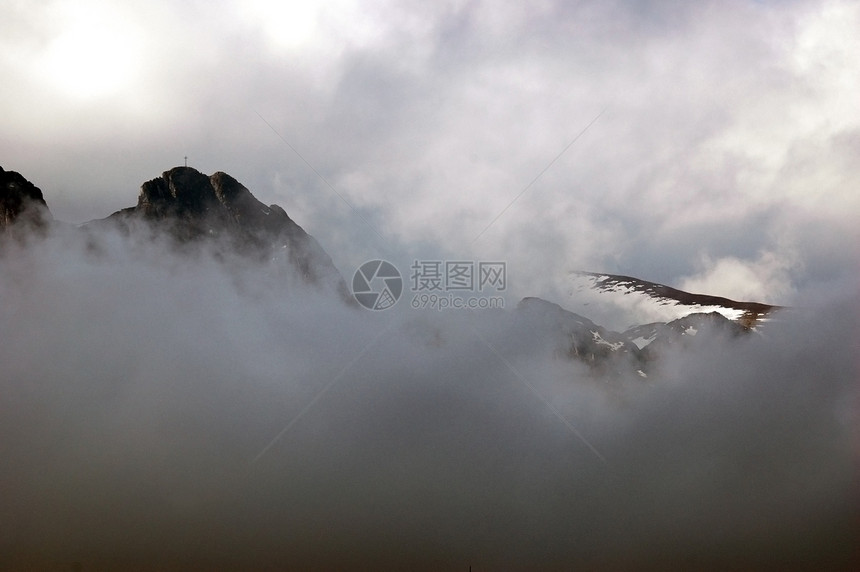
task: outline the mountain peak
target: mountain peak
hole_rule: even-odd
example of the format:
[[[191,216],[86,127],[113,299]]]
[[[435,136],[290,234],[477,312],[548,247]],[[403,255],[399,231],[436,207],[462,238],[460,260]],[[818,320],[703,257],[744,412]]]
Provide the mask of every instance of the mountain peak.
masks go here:
[[[156,178],[146,182],[142,185],[138,200],[137,211],[146,217],[152,219],[162,219],[169,216],[182,216],[193,218],[207,213],[220,202],[211,181],[210,177],[190,167],[176,167],[164,172],[160,178]]]
[[[141,220],[170,235],[181,243],[214,239],[222,239],[239,252],[265,261],[285,257],[308,283],[333,286],[343,298],[352,303],[345,282],[328,255],[314,238],[308,234],[277,205],[266,205],[254,197],[250,190],[229,174],[220,171],[207,175],[191,167],[177,166],[142,184],[136,205],[114,213],[105,219],[87,224],[115,223],[127,232],[131,232],[130,221]]]
[[[0,166],[0,231],[6,231],[14,223],[24,222],[40,227],[51,221],[52,217],[45,201],[41,190],[16,171],[6,171]]]
[[[579,271],[570,272],[572,278],[570,294],[572,298],[578,298],[586,289],[605,296],[608,301],[615,300],[625,307],[636,307],[640,310],[649,310],[651,315],[661,321],[667,322],[694,313],[706,313],[716,312],[745,327],[752,328],[768,318],[774,312],[782,307],[758,302],[738,301],[718,296],[690,293],[665,285],[629,276]]]
[[[119,212],[125,215],[133,213],[153,221],[177,218],[201,224],[207,228],[196,228],[198,232],[208,234],[218,233],[226,228],[248,232],[267,232],[271,234],[278,234],[286,230],[290,234],[298,234],[301,229],[278,205],[266,205],[255,198],[251,191],[226,172],[218,171],[210,176],[202,173],[191,167],[179,166],[164,172],[161,177],[145,182],[141,187],[137,206]]]
[[[149,228],[158,234],[169,236],[179,244],[214,240],[226,249],[267,264],[291,266],[306,283],[336,291],[349,305],[354,304],[345,282],[329,256],[314,238],[307,233],[277,205],[268,206],[257,200],[247,188],[230,175],[220,171],[209,176],[191,167],[177,166],[142,184],[136,205],[118,211],[103,219],[94,220],[81,225],[85,231],[111,227],[129,235],[136,234],[143,228]],[[14,236],[26,237],[32,229],[45,230],[50,226],[63,225],[53,220],[41,190],[16,172],[0,168],[0,235],[14,230]]]

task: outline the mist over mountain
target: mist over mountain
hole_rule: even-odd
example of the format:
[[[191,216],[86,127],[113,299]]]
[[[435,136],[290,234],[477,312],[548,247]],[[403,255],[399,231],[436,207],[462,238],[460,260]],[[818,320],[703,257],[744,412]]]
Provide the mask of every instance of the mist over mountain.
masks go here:
[[[132,240],[169,240],[168,248],[181,252],[189,248],[207,248],[212,254],[291,269],[309,285],[336,292],[347,303],[354,304],[354,299],[327,252],[277,205],[268,206],[257,200],[249,190],[228,174],[219,171],[209,177],[191,167],[174,168],[141,185],[137,205],[120,210],[105,218],[91,221],[80,226],[92,240],[91,248],[98,250],[101,246],[92,231],[111,229]],[[593,370],[620,374],[620,366],[647,378],[648,363],[657,353],[656,348],[675,342],[677,338],[694,336],[698,329],[687,324],[692,321],[704,328],[727,328],[726,323],[734,324],[735,335],[749,331],[779,307],[752,302],[737,302],[719,297],[690,293],[630,277],[574,272],[576,278],[590,280],[589,287],[598,292],[621,293],[624,300],[635,295],[661,307],[670,307],[674,320],[632,327],[621,333],[605,329],[585,317],[565,310],[559,305],[536,298],[525,298],[517,307],[518,312],[544,319],[544,326],[565,337],[564,348],[556,348],[555,356],[587,363]],[[41,228],[53,222],[40,190],[18,173],[3,173],[6,190],[2,200],[5,216],[4,228],[11,228],[16,222],[27,228],[36,225]],[[659,338],[650,351],[640,351]]]
[[[628,277],[598,275],[616,307],[672,311],[657,321],[615,331],[571,310],[577,297],[556,302],[527,297],[511,310],[425,312],[400,304],[384,312],[365,311],[345,301],[346,284],[324,249],[279,207],[262,203],[230,175],[177,167],[142,185],[137,205],[77,227],[52,220],[39,190],[19,174],[0,170],[4,231],[0,237],[0,490],[0,567],[10,569],[195,569],[295,569],[526,570],[695,568],[852,569],[857,562],[857,373],[859,290],[855,281],[811,292],[791,311],[698,296]]]
[[[159,233],[170,236],[180,243],[219,242],[228,250],[261,261],[283,259],[308,283],[335,290],[347,301],[352,300],[345,283],[328,255],[314,238],[309,235],[277,205],[266,206],[255,198],[248,189],[226,173],[218,172],[209,177],[190,167],[175,167],[158,178],[145,182],[141,187],[137,205],[117,212],[102,220],[92,221],[83,226],[92,227],[113,224],[128,234],[134,225],[142,221]]]

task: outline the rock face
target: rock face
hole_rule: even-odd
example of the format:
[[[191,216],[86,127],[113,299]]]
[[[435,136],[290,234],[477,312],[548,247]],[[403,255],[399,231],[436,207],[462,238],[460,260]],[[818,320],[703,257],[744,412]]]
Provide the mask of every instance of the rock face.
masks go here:
[[[189,167],[176,167],[142,184],[136,205],[83,225],[81,232],[106,227],[118,228],[130,236],[149,232],[172,238],[177,247],[201,244],[214,245],[215,253],[238,253],[241,257],[295,270],[308,284],[335,292],[350,305],[356,304],[344,280],[323,248],[278,206],[263,204],[244,186],[228,174],[219,171],[209,176]],[[739,302],[712,296],[687,293],[670,287],[626,276],[577,272],[593,289],[622,296],[637,296],[669,309],[680,317],[633,327],[621,333],[599,326],[589,319],[540,298],[523,298],[516,310],[528,328],[547,339],[554,356],[584,363],[597,374],[637,373],[646,378],[650,364],[670,349],[696,348],[747,334],[780,307],[750,302]],[[60,227],[64,224],[54,221],[40,190],[18,173],[0,169],[0,235],[29,236],[34,230]]]
[[[666,323],[659,322],[632,327],[621,334],[639,348],[642,356],[648,361],[656,359],[669,348],[685,348],[700,347],[714,342],[715,337],[727,340],[753,333],[753,329],[742,322],[730,320],[718,312],[694,313]]]
[[[52,217],[40,189],[34,185],[17,172],[6,171],[0,166],[0,232],[10,232],[12,225],[31,226],[43,228],[52,221]]]
[[[155,228],[168,234],[181,243],[218,240],[241,254],[263,260],[285,258],[309,284],[332,288],[345,300],[353,302],[344,280],[323,248],[277,205],[268,206],[256,199],[248,189],[228,174],[221,172],[208,176],[190,167],[176,167],[142,185],[136,206],[124,209],[102,219],[86,224],[96,226],[113,223],[130,233],[135,221],[145,221]]]
[[[753,333],[753,329],[737,321],[730,320],[718,312],[690,314],[681,318],[667,322],[658,322],[636,326],[620,333],[601,327],[589,319],[567,310],[558,305],[539,298],[525,298],[517,305],[517,312],[539,322],[538,331],[553,333],[555,357],[586,363],[594,373],[616,375],[622,373],[636,373],[644,378],[653,369],[652,364],[670,349],[687,350],[712,346]]]
[[[553,354],[557,357],[578,361],[586,364],[597,374],[643,371],[646,366],[646,361],[636,345],[622,334],[603,328],[587,318],[566,310],[558,305],[539,298],[527,297],[520,301],[517,307],[518,312],[538,321],[542,330],[554,333],[556,344]]]

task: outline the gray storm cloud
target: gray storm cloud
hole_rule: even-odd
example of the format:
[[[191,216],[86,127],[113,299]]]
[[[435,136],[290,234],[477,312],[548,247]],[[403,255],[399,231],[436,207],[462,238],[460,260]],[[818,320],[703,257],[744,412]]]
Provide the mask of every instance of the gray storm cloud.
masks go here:
[[[645,568],[685,562],[714,569],[737,562],[849,567],[856,522],[857,279],[806,293],[804,309],[780,315],[760,337],[712,341],[690,352],[666,355],[658,376],[603,382],[575,363],[553,358],[554,335],[516,310],[477,312],[361,311],[312,292],[268,269],[199,253],[177,256],[160,243],[137,244],[109,233],[94,236],[105,247],[96,252],[70,230],[20,248],[6,243],[0,276],[0,405],[3,566],[81,564],[88,567],[196,568],[261,568],[568,569],[572,566]]]

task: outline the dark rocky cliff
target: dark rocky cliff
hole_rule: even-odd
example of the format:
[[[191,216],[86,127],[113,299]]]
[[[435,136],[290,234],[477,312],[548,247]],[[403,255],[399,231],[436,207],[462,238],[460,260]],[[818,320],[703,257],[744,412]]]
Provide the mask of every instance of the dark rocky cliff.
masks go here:
[[[264,260],[285,257],[308,283],[333,289],[348,302],[353,302],[344,280],[323,248],[277,205],[266,205],[255,198],[248,189],[228,174],[221,172],[208,176],[190,167],[176,167],[142,185],[136,206],[121,210],[104,219],[92,221],[86,225],[96,227],[108,224],[114,224],[131,233],[135,222],[144,221],[157,230],[168,234],[181,243],[218,240],[241,254]]]
[[[43,228],[52,221],[52,217],[45,201],[41,190],[17,172],[6,171],[0,166],[0,232],[9,232],[13,225],[32,226]]]
[[[554,303],[536,297],[526,297],[517,305],[517,312],[536,321],[537,325],[536,331],[548,332],[555,337],[554,356],[585,363],[597,373],[608,373],[635,372],[645,367],[645,360],[636,345],[623,335],[599,326],[589,319],[569,311]]]
[[[251,260],[281,263],[292,268],[309,284],[334,291],[350,304],[355,304],[341,275],[324,249],[277,205],[268,206],[256,199],[248,189],[228,174],[219,172],[209,176],[189,167],[176,167],[142,184],[136,206],[123,209],[105,218],[91,221],[80,226],[80,232],[90,232],[106,228],[118,229],[127,235],[151,232],[174,239],[176,246],[195,244],[216,244]],[[75,228],[53,220],[41,190],[18,173],[0,168],[0,234],[26,238],[35,231],[44,232],[53,227]]]

